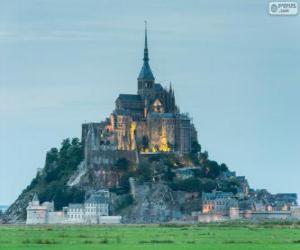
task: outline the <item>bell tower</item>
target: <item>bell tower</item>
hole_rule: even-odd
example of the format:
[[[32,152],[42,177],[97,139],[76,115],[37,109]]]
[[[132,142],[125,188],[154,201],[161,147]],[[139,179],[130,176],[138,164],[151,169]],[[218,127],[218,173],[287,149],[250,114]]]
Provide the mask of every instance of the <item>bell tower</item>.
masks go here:
[[[145,41],[144,50],[143,65],[141,70],[137,79],[138,81],[138,94],[142,96],[142,98],[147,99],[153,97],[154,91],[154,83],[155,79],[151,70],[149,63],[148,45],[147,40],[147,24],[145,20]]]

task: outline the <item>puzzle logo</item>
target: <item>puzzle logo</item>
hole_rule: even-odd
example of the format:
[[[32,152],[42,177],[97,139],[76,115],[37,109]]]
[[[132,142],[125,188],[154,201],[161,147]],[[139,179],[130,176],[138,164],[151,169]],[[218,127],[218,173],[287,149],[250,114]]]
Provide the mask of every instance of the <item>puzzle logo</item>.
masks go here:
[[[272,15],[279,15],[283,16],[292,15],[297,15],[298,13],[298,7],[297,2],[270,2],[269,5],[269,14]]]

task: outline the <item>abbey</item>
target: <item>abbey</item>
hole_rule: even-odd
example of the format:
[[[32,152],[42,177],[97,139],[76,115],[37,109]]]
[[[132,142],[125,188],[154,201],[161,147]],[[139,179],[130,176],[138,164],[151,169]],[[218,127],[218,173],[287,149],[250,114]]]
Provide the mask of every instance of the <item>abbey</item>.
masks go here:
[[[100,139],[100,144],[105,148],[130,151],[135,150],[146,153],[151,152],[170,152],[189,153],[191,150],[192,142],[197,140],[197,133],[191,121],[190,117],[186,114],[180,113],[178,106],[176,104],[174,91],[171,85],[167,88],[162,87],[160,83],[155,83],[155,78],[150,67],[147,37],[147,28],[145,28],[145,38],[143,64],[137,79],[137,94],[120,94],[115,102],[115,109],[107,120],[101,123],[83,124],[82,136],[83,142],[87,139],[88,131],[92,128]]]

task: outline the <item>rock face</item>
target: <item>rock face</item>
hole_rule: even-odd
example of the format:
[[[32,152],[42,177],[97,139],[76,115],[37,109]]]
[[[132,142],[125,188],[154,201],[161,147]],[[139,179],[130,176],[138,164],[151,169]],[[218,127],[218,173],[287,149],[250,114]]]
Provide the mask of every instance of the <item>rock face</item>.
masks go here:
[[[31,200],[32,199],[32,195],[29,193],[25,193],[21,195],[20,195],[18,199],[7,209],[2,219],[4,223],[10,223],[14,224],[18,223],[22,223],[24,222],[24,218],[26,218],[26,208]]]
[[[181,213],[179,209],[178,202],[175,198],[173,193],[171,189],[167,186],[161,183],[154,184],[153,183],[149,184],[139,185],[135,187],[135,196],[133,205],[127,208],[122,215],[125,223],[155,223],[166,222],[176,218],[176,216],[178,217]]]

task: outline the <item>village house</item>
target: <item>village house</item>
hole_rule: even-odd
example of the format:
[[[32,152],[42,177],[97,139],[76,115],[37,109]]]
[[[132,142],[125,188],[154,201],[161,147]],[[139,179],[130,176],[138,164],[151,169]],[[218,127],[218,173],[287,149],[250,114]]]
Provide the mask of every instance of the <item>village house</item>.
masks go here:
[[[109,216],[109,190],[99,190],[91,195],[83,204],[70,204],[61,211],[54,211],[54,202],[45,202],[41,204],[40,203],[36,194],[34,195],[33,199],[29,204],[27,208],[27,217],[26,224],[116,224],[121,223],[121,216]]]
[[[206,214],[211,213],[223,215],[228,215],[229,213],[229,209],[232,207],[238,207],[238,203],[236,199],[234,197],[233,193],[229,192],[214,191],[211,193],[202,192],[202,213]]]

